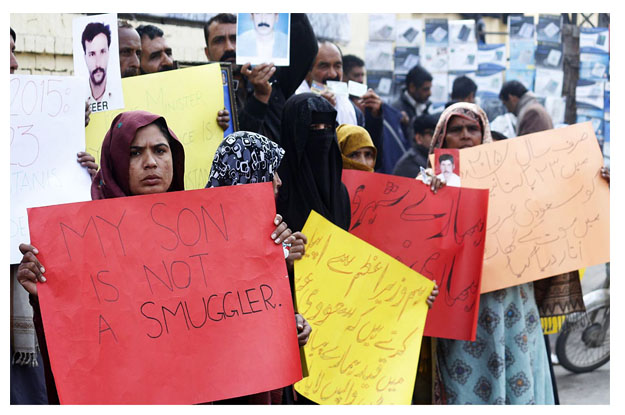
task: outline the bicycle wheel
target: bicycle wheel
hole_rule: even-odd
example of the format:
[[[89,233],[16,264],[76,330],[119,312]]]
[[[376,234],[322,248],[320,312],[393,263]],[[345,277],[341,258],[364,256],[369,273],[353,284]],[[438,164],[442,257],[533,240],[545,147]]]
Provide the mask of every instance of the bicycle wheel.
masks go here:
[[[556,341],[556,354],[561,365],[568,370],[575,373],[583,373],[592,371],[608,362],[610,358],[610,307],[607,303],[599,305],[595,308],[584,313],[574,313],[568,316]]]

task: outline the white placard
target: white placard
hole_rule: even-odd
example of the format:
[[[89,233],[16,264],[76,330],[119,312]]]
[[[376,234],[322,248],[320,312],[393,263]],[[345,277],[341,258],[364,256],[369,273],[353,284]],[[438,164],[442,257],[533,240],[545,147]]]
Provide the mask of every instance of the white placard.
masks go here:
[[[10,115],[11,228],[10,251],[11,263],[18,263],[22,257],[18,248],[20,243],[30,242],[26,208],[90,200],[90,190],[91,180],[87,170],[77,163],[77,152],[85,150],[85,130],[84,126],[85,108],[84,97],[86,89],[84,79],[75,77],[20,75],[10,75]]]

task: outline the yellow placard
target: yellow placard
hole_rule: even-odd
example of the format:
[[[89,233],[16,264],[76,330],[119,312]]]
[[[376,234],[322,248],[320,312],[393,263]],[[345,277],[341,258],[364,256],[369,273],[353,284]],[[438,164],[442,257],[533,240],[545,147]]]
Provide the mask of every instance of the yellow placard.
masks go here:
[[[310,375],[296,384],[295,389],[304,396],[320,404],[410,404],[416,376],[419,353],[427,311],[426,299],[433,289],[433,282],[383,252],[336,226],[312,210],[302,232],[309,237],[305,256],[295,263],[295,283],[297,310],[308,320],[313,330],[304,349]]]
[[[132,77],[122,79],[125,108],[121,110],[93,113],[90,117],[90,122],[86,129],[86,151],[92,154],[99,163],[101,144],[115,116],[121,112],[133,110],[144,110],[163,116],[171,130],[175,133],[185,148],[185,190],[204,188],[207,182],[215,150],[222,140],[224,132],[217,123],[217,112],[224,108],[222,77],[219,64],[208,64],[199,66]]]

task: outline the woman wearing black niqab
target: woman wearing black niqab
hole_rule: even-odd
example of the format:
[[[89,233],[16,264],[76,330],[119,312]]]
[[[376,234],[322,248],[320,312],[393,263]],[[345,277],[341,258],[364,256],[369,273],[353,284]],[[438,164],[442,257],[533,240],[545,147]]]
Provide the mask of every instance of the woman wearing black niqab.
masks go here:
[[[278,170],[283,183],[277,199],[277,210],[289,225],[293,231],[301,231],[311,210],[314,210],[336,225],[346,230],[349,228],[351,218],[349,197],[346,187],[341,183],[342,167],[342,159],[336,136],[336,111],[326,99],[311,93],[293,95],[286,103],[282,117],[281,142],[286,154]]]

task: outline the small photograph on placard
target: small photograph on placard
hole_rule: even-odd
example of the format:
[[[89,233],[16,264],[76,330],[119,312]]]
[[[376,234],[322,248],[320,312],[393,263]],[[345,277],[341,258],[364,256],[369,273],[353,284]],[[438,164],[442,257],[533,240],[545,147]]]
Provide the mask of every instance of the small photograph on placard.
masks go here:
[[[459,149],[447,149],[437,148],[434,150],[435,164],[435,173],[437,177],[445,182],[447,186],[458,187],[462,186],[459,174],[460,168]]]

